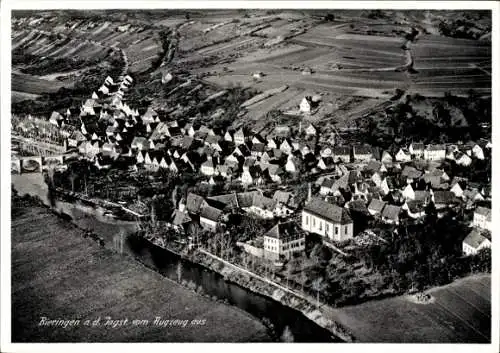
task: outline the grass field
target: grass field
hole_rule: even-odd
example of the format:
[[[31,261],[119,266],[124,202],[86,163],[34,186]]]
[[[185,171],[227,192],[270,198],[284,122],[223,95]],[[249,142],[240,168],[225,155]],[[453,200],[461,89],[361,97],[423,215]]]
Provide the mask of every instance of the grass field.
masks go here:
[[[490,343],[491,319],[491,275],[478,275],[458,280],[446,286],[432,289],[428,292],[436,299],[433,303],[425,304],[416,304],[404,296],[365,303],[360,305],[335,309],[333,315],[340,323],[352,331],[357,340],[361,342],[439,343]]]
[[[43,208],[35,207],[21,209],[13,208],[12,221],[12,342],[248,342],[269,340],[262,324],[238,309],[214,302],[185,289],[134,261],[129,260],[100,247],[94,241],[81,237],[81,231],[56,217]],[[103,326],[103,321],[106,316],[116,319],[141,319],[152,320],[157,316],[163,319],[194,320],[207,320],[205,325],[188,325],[184,327],[163,327],[150,324],[135,326],[130,324],[120,327]],[[38,326],[42,316],[52,319],[70,319],[91,320],[101,317],[101,327],[89,327],[82,325],[63,327]]]
[[[63,87],[72,87],[74,83],[70,81],[66,82],[57,81],[53,80],[44,80],[32,75],[24,74],[20,73],[12,72],[12,78],[11,85],[12,91],[33,94],[40,94],[54,92],[58,90]]]

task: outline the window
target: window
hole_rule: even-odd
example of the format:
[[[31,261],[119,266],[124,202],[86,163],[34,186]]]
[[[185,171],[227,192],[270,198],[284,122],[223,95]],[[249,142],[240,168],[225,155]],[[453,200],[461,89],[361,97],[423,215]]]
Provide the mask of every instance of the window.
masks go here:
[[[345,226],[345,234],[349,233],[348,232],[348,226]]]
[[[309,221],[309,217],[307,214],[305,217],[305,225],[308,225]]]
[[[313,228],[315,225],[315,219],[313,216],[312,221]]]
[[[320,221],[319,224],[319,230],[322,231],[322,223],[324,222]]]
[[[325,231],[328,232],[329,230],[329,224],[327,223],[325,223]]]
[[[335,235],[337,235],[339,230],[339,229],[336,225],[335,230]]]

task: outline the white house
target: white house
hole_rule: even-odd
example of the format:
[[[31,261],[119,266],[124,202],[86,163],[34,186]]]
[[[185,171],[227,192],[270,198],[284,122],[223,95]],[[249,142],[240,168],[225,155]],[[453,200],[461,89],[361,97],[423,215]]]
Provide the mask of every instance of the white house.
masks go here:
[[[401,162],[407,162],[411,161],[411,154],[408,150],[401,148],[400,148],[396,154],[395,157],[396,161]]]
[[[414,156],[414,158],[418,159],[422,158],[422,157],[424,153],[424,144],[422,143],[411,143],[409,147],[409,151],[412,156]]]
[[[353,237],[353,222],[347,210],[336,205],[331,204],[318,198],[314,198],[309,202],[307,203],[302,212],[302,229],[306,231],[316,233],[334,241],[344,241]]]
[[[485,207],[477,207],[477,208],[474,213],[473,220],[473,226],[480,228],[484,230],[488,230],[491,231],[491,209],[489,209]]]
[[[446,156],[446,150],[445,146],[441,145],[429,145],[425,148],[424,153],[424,159],[430,161],[440,161],[445,160]]]
[[[403,197],[408,200],[414,200],[415,198],[415,193],[411,184],[407,184],[407,185],[404,189],[402,193]]]
[[[473,229],[467,236],[463,241],[462,246],[463,253],[466,255],[474,255],[478,253],[482,249],[491,247],[491,241],[483,235],[477,229]]]
[[[296,228],[296,222],[289,222],[285,223],[278,223],[265,234],[264,235],[264,256],[269,259],[276,260],[282,256],[289,259],[293,253],[303,252],[305,249],[305,238],[304,233],[297,229]]]
[[[461,198],[463,197],[464,191],[458,182],[457,182],[451,187],[450,191],[454,193],[456,197]]]
[[[312,104],[312,101],[310,96],[307,96],[303,98],[299,106],[299,110],[302,112],[306,113],[310,113]]]

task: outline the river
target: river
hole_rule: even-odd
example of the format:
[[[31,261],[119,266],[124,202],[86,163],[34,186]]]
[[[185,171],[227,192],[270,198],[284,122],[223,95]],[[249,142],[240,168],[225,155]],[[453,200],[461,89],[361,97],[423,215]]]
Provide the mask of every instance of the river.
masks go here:
[[[296,342],[342,342],[339,338],[333,337],[331,333],[307,318],[303,314],[272,299],[252,292],[238,285],[225,281],[221,275],[202,266],[183,259],[171,252],[157,246],[142,238],[127,235],[123,248],[124,254],[132,256],[145,265],[176,281],[181,280],[191,281],[202,288],[204,293],[216,298],[223,300],[244,310],[260,320],[267,319],[273,326],[278,337],[288,325]],[[99,235],[104,239],[106,246],[113,247],[114,241],[119,234],[130,235],[136,232],[137,226],[135,222],[117,221],[101,215],[92,208],[79,203],[75,204],[56,200],[53,208],[71,217],[74,223],[82,228],[91,230]],[[21,194],[29,194],[39,197],[48,205],[47,188],[40,174],[12,175],[12,183],[17,191]]]

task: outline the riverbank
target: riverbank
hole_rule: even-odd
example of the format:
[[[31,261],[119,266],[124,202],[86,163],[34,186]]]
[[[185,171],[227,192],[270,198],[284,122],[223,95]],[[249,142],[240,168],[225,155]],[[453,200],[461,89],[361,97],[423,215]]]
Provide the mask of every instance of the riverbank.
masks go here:
[[[49,209],[38,206],[12,209],[12,339],[16,342],[259,342],[272,341],[265,326],[249,314],[235,307],[214,301],[187,289],[126,256],[122,256],[84,237],[81,230],[55,216]],[[52,319],[80,320],[79,324],[63,327],[39,324],[43,316]],[[104,322],[107,315],[114,320],[128,319],[128,323],[122,325],[115,321],[115,326],[106,326]],[[95,320],[101,317],[101,326],[85,326],[85,320]],[[160,321],[155,321],[156,317],[166,320],[179,320],[168,326],[162,326]],[[147,320],[136,325],[131,324],[134,319]]]
[[[304,294],[297,293],[270,280],[261,277],[256,274],[224,260],[203,250],[200,250],[195,253],[187,256],[188,259],[222,275],[225,280],[235,283],[255,293],[269,297],[279,302],[284,305],[300,312],[309,319],[330,332],[334,337],[338,337],[344,342],[352,342],[356,340],[350,332],[335,321],[325,316],[322,310],[323,304],[318,308],[315,306],[314,299],[306,297]]]
[[[278,288],[274,282],[260,278],[256,275],[249,275],[236,266],[199,251],[188,253],[183,253],[173,252],[185,259],[221,275],[226,280],[259,295],[264,296],[300,313],[320,327],[328,331],[332,337],[334,341],[353,342],[353,337],[346,330],[333,320],[324,317],[321,311],[317,310],[314,304],[302,297],[287,292],[282,288]],[[51,206],[48,197],[48,189],[40,174],[36,174],[13,175],[12,183],[20,195],[28,194],[39,198],[44,204],[49,205],[57,212],[68,216],[81,228],[91,230],[104,238],[105,245],[112,248],[117,237],[122,233],[126,236],[134,233],[138,230],[136,222],[122,221],[108,218],[99,214],[90,207],[58,200]]]

